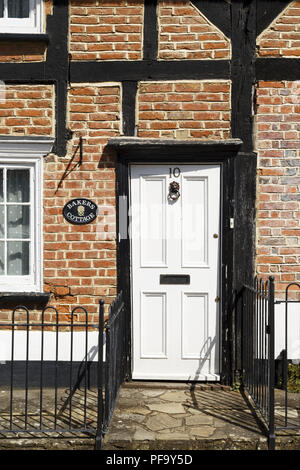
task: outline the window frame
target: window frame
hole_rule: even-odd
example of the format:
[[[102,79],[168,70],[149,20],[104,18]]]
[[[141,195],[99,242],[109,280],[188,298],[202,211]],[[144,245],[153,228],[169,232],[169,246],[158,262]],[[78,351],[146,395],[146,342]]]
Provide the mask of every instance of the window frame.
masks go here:
[[[11,203],[7,201],[7,172],[10,170],[29,170],[29,195],[30,193],[28,204],[30,208],[29,237],[23,240],[25,241],[29,241],[30,245],[29,250],[29,275],[16,275],[0,274],[0,286],[2,277],[4,280],[9,279],[11,285],[20,285],[22,284],[26,287],[34,285],[34,280],[36,265],[37,266],[35,249],[37,240],[36,231],[36,219],[38,212],[36,205],[36,180],[35,175],[36,169],[34,163],[13,162],[7,163],[0,162],[0,170],[3,169],[3,203],[0,205],[4,207],[4,219],[5,231],[4,236],[0,238],[1,242],[3,241],[5,245],[11,241],[22,241],[21,237],[10,238],[8,235],[7,212],[9,205],[21,205],[16,203]],[[5,265],[4,269],[6,270],[7,266],[7,250],[4,250],[4,259]]]
[[[30,16],[29,18],[0,18],[0,33],[9,33],[18,34],[16,33],[25,34],[40,34],[43,30],[43,0],[29,0]]]
[[[30,263],[30,274],[21,276],[5,275],[0,275],[0,291],[5,292],[42,292],[43,288],[43,198],[43,157],[51,151],[55,139],[48,138],[40,139],[0,137],[0,167],[12,168],[30,168],[32,173],[30,180],[34,186],[30,188],[31,194],[32,212],[30,223],[31,232],[30,235],[31,240]]]

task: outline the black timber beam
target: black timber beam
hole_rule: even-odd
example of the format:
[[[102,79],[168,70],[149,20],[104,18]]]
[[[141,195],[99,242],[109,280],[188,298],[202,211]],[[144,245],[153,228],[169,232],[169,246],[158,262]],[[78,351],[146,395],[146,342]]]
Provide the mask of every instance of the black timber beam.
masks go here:
[[[136,105],[137,81],[123,81],[122,84],[122,103],[123,125],[123,134],[126,136],[134,136],[135,132],[135,127],[136,123],[135,122]]]
[[[291,0],[257,0],[257,13],[256,28],[256,32],[257,36],[261,34],[273,21],[291,2]]]
[[[50,39],[49,46],[47,52],[47,59],[44,65],[44,69],[45,77],[49,78],[52,75],[56,85],[56,139],[53,151],[63,157],[66,153],[67,132],[66,128],[67,96],[69,73],[68,35],[69,15],[69,0],[53,0],[53,15],[47,17],[47,33]]]
[[[219,60],[215,61],[205,60],[167,61],[141,60],[143,61],[111,61],[106,63],[102,62],[71,62],[70,67],[70,74],[71,82],[119,81],[130,80],[134,81],[147,80],[206,79],[223,79],[230,78],[230,62],[226,60]]]
[[[144,24],[143,47],[143,60],[153,60],[157,59],[158,49],[158,21],[157,4],[157,0],[145,0],[144,7]]]
[[[36,34],[14,33],[0,33],[0,42],[6,41],[21,42],[33,42],[35,43],[40,42],[49,43],[49,37],[47,34],[39,33],[41,34]]]
[[[45,68],[45,62],[40,62],[38,63],[0,63],[0,80],[5,82],[12,81],[17,82],[30,81],[34,82],[39,81],[44,81],[46,79]]]
[[[228,37],[231,38],[231,8],[230,3],[226,0],[192,0],[192,2],[199,11],[204,14],[205,17]]]
[[[236,158],[233,164],[234,186],[234,199],[228,202],[234,209],[233,214],[234,220],[232,266],[230,273],[233,279],[233,291],[226,293],[227,303],[226,317],[223,322],[227,323],[228,333],[228,341],[227,346],[231,352],[232,363],[227,365],[226,375],[234,379],[237,372],[241,367],[241,329],[240,312],[237,308],[235,298],[245,280],[245,273],[248,278],[253,278],[254,272],[255,246],[254,242],[255,228],[255,218],[252,213],[255,209],[255,201],[252,197],[252,192],[245,192],[247,187],[243,183],[251,181],[255,189],[256,161],[252,153],[253,149],[253,91],[255,83],[256,31],[256,0],[234,0],[231,4],[232,32],[232,57],[231,68],[232,90],[232,112],[231,123],[232,137],[241,139],[243,143],[241,150],[245,155]],[[249,157],[245,157],[248,153]]]
[[[232,90],[232,137],[239,138],[244,142],[243,151],[252,151],[253,147],[252,137],[253,129],[252,102],[252,92],[255,81],[256,28],[256,0],[236,0],[231,4],[232,14],[232,55],[231,68]]]
[[[299,80],[300,76],[300,59],[294,58],[257,58],[255,65],[255,74],[257,80],[280,80]]]

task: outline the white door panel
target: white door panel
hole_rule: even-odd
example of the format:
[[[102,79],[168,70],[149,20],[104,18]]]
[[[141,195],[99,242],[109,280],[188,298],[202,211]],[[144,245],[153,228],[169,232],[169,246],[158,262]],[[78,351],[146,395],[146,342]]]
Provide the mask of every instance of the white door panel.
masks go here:
[[[176,164],[176,172],[170,172],[171,165],[155,165],[131,165],[131,233],[132,275],[133,345],[133,378],[138,379],[183,380],[219,380],[219,303],[215,300],[220,294],[218,286],[220,233],[220,165],[198,165]],[[190,275],[190,284],[161,284],[160,275]],[[179,183],[180,196],[176,201],[168,198],[169,186],[172,181]]]

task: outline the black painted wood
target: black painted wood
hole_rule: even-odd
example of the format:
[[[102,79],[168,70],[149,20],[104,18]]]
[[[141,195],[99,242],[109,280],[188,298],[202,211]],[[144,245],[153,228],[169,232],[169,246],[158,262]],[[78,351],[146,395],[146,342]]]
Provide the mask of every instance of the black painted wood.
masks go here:
[[[272,22],[291,2],[291,0],[257,0],[257,11],[256,32],[259,36]]]
[[[123,125],[123,134],[126,136],[131,136],[135,134],[135,116],[137,85],[137,81],[123,81],[122,84],[122,103]]]
[[[232,18],[232,118],[231,122],[232,130],[232,136],[242,139],[244,143],[241,150],[250,153],[253,149],[253,97],[255,81],[256,29],[256,0],[236,0],[231,4]],[[256,171],[248,164],[246,158],[238,158],[234,160],[235,188],[234,200],[241,202],[234,204],[234,212],[235,228],[233,236],[233,263],[232,267],[233,291],[227,293],[231,301],[228,320],[231,325],[229,329],[228,345],[231,349],[232,365],[231,377],[235,377],[236,371],[239,367],[241,354],[240,341],[241,332],[237,317],[235,302],[236,293],[240,290],[246,272],[252,277],[254,273],[254,258],[255,254],[254,247],[251,242],[255,233],[255,221],[247,211],[248,204],[255,208],[255,201],[252,197],[252,193],[243,193],[243,183],[247,180],[252,182],[255,178]],[[249,241],[247,245],[247,252],[244,257],[245,239]],[[244,220],[249,216],[249,223]],[[245,218],[240,216],[246,212]],[[253,160],[255,163],[255,158],[250,156]]]
[[[244,143],[243,150],[248,151],[252,151],[253,145],[253,131],[252,98],[253,88],[255,81],[255,69],[254,65],[255,61],[256,37],[255,31],[256,17],[256,4],[255,0],[236,0],[232,5],[232,62],[231,66],[232,90],[232,136],[237,137],[242,139]]]
[[[49,38],[48,34],[31,34],[11,33],[0,33],[0,41],[3,42],[43,42],[47,43],[49,42]]]
[[[300,59],[294,58],[257,58],[255,65],[255,70],[256,80],[280,80],[299,80],[300,76]]]
[[[222,252],[221,269],[222,281],[221,285],[222,313],[220,325],[220,329],[221,345],[220,352],[222,368],[221,373],[221,383],[227,384],[231,384],[233,379],[233,350],[232,345],[233,331],[233,304],[232,300],[233,294],[233,284],[234,280],[233,273],[233,258],[234,236],[234,230],[230,228],[230,218],[234,217],[234,210],[235,202],[234,195],[235,185],[234,162],[234,158],[227,158],[226,163],[222,169],[223,211],[221,225],[222,233],[227,235],[222,237]]]
[[[118,238],[117,239],[117,287],[118,293],[123,292],[123,298],[125,305],[126,322],[127,328],[125,332],[126,355],[126,375],[127,379],[131,379],[131,331],[132,327],[131,306],[131,289],[130,272],[131,268],[130,263],[130,243],[128,227],[129,227],[129,172],[128,163],[122,159],[117,158],[116,163],[116,199],[117,229]]]
[[[210,22],[219,28],[227,37],[231,37],[231,9],[230,3],[226,0],[192,0],[192,2],[197,8],[200,11],[204,14]]]
[[[211,163],[221,163],[222,167],[222,274],[221,286],[222,294],[221,324],[220,333],[222,337],[222,352],[221,356],[222,364],[222,383],[231,384],[236,364],[232,362],[235,355],[234,343],[235,339],[233,332],[234,324],[234,303],[233,298],[234,286],[233,265],[234,255],[234,232],[230,227],[230,218],[235,214],[235,205],[243,205],[243,199],[235,199],[235,189],[237,178],[235,161],[238,155],[238,150],[241,145],[241,141],[237,140],[229,142],[206,142],[182,141],[144,139],[117,138],[109,140],[108,146],[117,153],[117,173],[116,180],[118,207],[117,218],[120,221],[120,199],[123,198],[122,209],[129,213],[129,169],[131,163],[163,163],[171,162],[200,163],[204,164]],[[117,244],[117,257],[118,291],[123,290],[126,307],[128,326],[127,336],[128,352],[128,377],[130,378],[131,365],[130,346],[131,336],[130,251],[130,240],[128,231],[124,238],[124,232]],[[241,162],[247,155],[240,153]],[[127,215],[128,228],[130,221]],[[246,167],[246,172],[250,169]],[[118,224],[118,232],[120,228]]]
[[[108,142],[108,147],[115,149],[124,160],[128,158],[132,160],[134,158],[147,160],[148,158],[153,159],[153,154],[156,154],[156,161],[160,161],[171,157],[172,160],[178,158],[185,160],[188,158],[197,161],[199,160],[201,154],[203,158],[208,158],[212,161],[218,161],[220,158],[224,160],[224,155],[230,156],[236,154],[242,145],[241,139],[211,140],[184,140],[162,139],[151,139],[128,137],[117,137],[115,138],[110,138]]]
[[[45,62],[40,62],[38,63],[0,63],[0,79],[6,82],[12,82],[10,81],[19,82],[42,82],[46,79],[45,72]]]
[[[56,97],[55,103],[56,105],[56,139],[53,151],[60,156],[64,156],[66,152],[67,135],[66,126],[67,98],[67,88],[69,77],[68,31],[69,17],[69,4],[68,0],[53,0],[53,15],[47,17],[47,34],[49,35],[50,41],[47,53],[47,59],[44,65],[44,72],[47,77],[51,77],[55,81]]]
[[[131,81],[147,80],[206,79],[229,78],[230,74],[230,62],[226,60],[219,60],[215,61],[207,60],[196,61],[192,60],[182,61],[164,61],[145,60],[141,61],[124,61],[96,62],[73,62],[70,64],[71,82],[94,82],[110,80],[116,81],[133,80]]]
[[[255,153],[243,155],[239,154],[234,162],[235,184],[235,192],[234,197],[235,201],[240,201],[240,204],[235,204],[234,218],[235,229],[234,234],[234,268],[233,270],[235,282],[234,329],[233,327],[234,349],[236,351],[235,368],[241,370],[241,356],[242,348],[241,339],[242,327],[241,310],[237,308],[236,301],[241,288],[241,283],[252,285],[255,269],[256,213],[255,209],[256,193],[256,175],[257,159]]]
[[[157,59],[158,47],[158,27],[157,4],[157,0],[146,0],[144,4],[144,23],[143,46],[143,60],[153,60]]]
[[[33,308],[35,307],[40,308],[45,307],[48,302],[50,298],[50,294],[42,292],[41,293],[35,292],[28,293],[20,292],[2,292],[0,295],[0,307],[5,308],[13,308],[20,305],[26,305],[27,308]]]

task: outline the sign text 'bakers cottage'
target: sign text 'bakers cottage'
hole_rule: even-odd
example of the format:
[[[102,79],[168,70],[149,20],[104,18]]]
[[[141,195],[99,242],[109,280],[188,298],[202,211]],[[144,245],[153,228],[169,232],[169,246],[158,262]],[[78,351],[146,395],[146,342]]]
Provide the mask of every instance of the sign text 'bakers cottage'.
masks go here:
[[[83,198],[77,199],[72,199],[64,206],[63,211],[63,215],[66,220],[71,223],[81,225],[88,224],[92,222],[96,219],[97,215],[98,209],[97,205],[92,201],[88,199]]]

